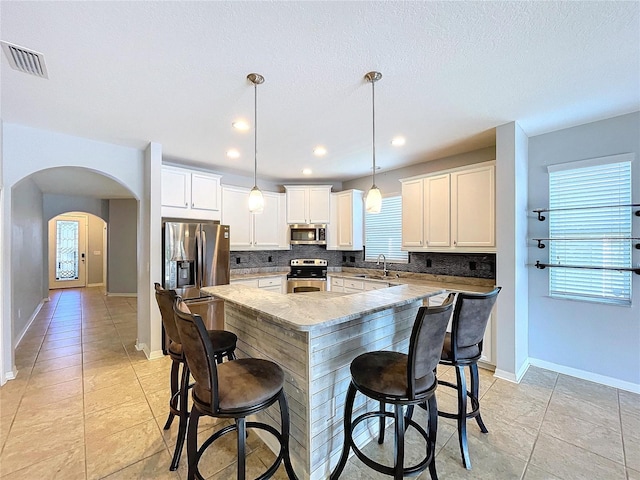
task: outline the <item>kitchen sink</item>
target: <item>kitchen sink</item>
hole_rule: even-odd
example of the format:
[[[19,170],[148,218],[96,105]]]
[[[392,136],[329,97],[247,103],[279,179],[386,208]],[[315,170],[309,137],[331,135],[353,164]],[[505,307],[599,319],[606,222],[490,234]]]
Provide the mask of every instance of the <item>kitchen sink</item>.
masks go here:
[[[356,274],[352,276],[355,278],[359,278],[377,280],[387,280],[391,278],[387,276],[378,275],[360,274]]]

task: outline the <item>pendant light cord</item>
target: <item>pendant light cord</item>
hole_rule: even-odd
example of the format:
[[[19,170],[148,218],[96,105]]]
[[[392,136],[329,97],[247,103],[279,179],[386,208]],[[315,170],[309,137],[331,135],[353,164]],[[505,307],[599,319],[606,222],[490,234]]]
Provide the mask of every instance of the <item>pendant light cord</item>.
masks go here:
[[[372,121],[373,125],[372,132],[373,157],[372,185],[375,187],[375,181],[376,159],[375,133],[375,81],[371,81],[372,87]]]
[[[254,83],[254,187],[258,186],[257,185],[257,83]]]

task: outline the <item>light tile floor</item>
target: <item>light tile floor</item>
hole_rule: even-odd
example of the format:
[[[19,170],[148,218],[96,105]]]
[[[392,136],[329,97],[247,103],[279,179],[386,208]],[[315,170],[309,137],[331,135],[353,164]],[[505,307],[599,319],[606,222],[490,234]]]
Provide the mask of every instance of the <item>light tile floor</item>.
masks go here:
[[[51,301],[45,304],[16,351],[17,377],[0,388],[0,478],[5,479],[186,479],[186,451],[177,472],[168,470],[177,428],[177,420],[169,431],[162,430],[167,415],[169,359],[148,360],[134,348],[136,333],[136,299],[105,296],[100,288],[52,290]],[[491,373],[481,369],[481,406],[489,434],[481,434],[475,423],[469,422],[469,440],[473,469],[467,472],[461,465],[454,422],[441,418],[439,423],[437,463],[439,479],[612,480],[640,480],[640,396],[540,369],[531,367],[520,385],[494,379]],[[235,479],[234,440],[231,434],[204,457],[202,471],[212,479]],[[255,478],[275,457],[253,434],[248,445],[248,477]],[[341,478],[366,480],[387,478],[368,469],[358,459],[351,458]],[[390,434],[382,447],[373,442],[364,449],[372,457],[390,463],[393,442]],[[436,393],[441,410],[455,410],[455,391],[442,387]],[[408,461],[418,458],[425,445],[408,431]],[[455,378],[452,369],[439,369],[439,378]],[[208,418],[201,426],[202,431],[214,429],[214,422]],[[276,478],[287,478],[281,466]],[[418,478],[430,478],[427,471]]]

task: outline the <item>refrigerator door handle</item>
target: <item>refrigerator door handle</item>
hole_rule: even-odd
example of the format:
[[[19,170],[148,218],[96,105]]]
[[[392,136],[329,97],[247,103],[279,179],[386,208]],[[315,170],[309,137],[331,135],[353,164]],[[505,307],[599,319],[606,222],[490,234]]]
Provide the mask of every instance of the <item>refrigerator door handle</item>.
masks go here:
[[[200,289],[202,284],[202,277],[201,270],[202,258],[201,235],[201,229],[197,227],[196,231],[195,242],[196,246],[195,251],[196,249],[196,262],[195,269],[196,283],[195,281],[196,288]]]
[[[206,260],[206,256],[207,248],[206,244],[207,242],[205,229],[201,228],[199,232],[200,237],[199,238],[199,249],[198,253],[199,257],[198,268],[199,272],[198,273],[199,277],[198,282],[198,288],[203,288],[205,281],[204,276],[205,268],[204,264]]]

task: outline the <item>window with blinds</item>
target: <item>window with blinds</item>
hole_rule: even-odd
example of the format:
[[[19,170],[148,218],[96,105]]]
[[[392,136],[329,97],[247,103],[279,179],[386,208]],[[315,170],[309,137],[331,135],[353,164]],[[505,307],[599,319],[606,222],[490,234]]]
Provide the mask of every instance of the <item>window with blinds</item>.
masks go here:
[[[401,200],[401,196],[383,197],[381,212],[377,214],[373,214],[365,213],[365,261],[376,261],[379,254],[384,254],[386,258],[387,262],[404,263],[408,263],[408,253],[401,250],[401,211],[402,207]]]
[[[620,157],[629,158],[625,155],[558,165],[549,167],[549,264],[591,267],[631,267],[632,259],[631,241],[632,227],[632,208],[615,206],[631,204],[631,161],[620,161]],[[631,304],[631,271],[555,267],[549,269],[550,281],[550,296],[616,304]]]

